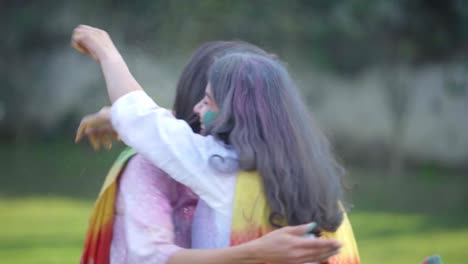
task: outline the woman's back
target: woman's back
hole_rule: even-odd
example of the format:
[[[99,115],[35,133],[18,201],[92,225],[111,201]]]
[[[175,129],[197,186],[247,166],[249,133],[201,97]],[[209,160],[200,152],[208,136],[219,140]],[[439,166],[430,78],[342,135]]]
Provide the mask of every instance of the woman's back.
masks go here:
[[[208,77],[213,98],[219,109],[218,116],[207,129],[207,133],[213,135],[231,145],[238,152],[240,169],[245,171],[256,170],[262,177],[265,193],[273,214],[282,217],[282,221],[292,225],[296,225],[316,221],[320,230],[335,231],[342,221],[342,210],[338,202],[343,202],[341,180],[343,170],[336,161],[326,138],[316,126],[303,100],[285,68],[280,62],[269,57],[245,53],[231,53],[216,61],[211,68]]]

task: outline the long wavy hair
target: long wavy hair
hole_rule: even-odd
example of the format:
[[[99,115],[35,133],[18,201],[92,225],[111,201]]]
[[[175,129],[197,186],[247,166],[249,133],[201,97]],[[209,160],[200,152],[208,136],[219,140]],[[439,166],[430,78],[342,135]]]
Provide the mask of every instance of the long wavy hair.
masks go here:
[[[220,110],[218,117],[207,127],[206,132],[232,146],[239,153],[239,165],[241,170],[257,170],[263,179],[265,193],[273,215],[281,216],[279,223],[286,220],[288,225],[304,224],[313,221],[317,222],[319,230],[335,231],[342,221],[343,211],[340,204],[343,200],[342,179],[344,171],[334,158],[330,145],[326,138],[316,126],[307,108],[284,66],[279,61],[266,56],[249,53],[230,53],[216,60],[209,70],[208,77],[215,102]]]
[[[215,58],[231,52],[245,52],[263,55],[268,55],[267,52],[252,44],[241,41],[214,41],[210,42],[207,42],[200,46],[192,55],[188,63],[184,68],[177,84],[175,100],[172,108],[175,112],[176,118],[185,120],[191,127],[195,133],[199,133],[201,129],[198,116],[193,111],[193,107],[204,97],[207,84],[207,73]]]

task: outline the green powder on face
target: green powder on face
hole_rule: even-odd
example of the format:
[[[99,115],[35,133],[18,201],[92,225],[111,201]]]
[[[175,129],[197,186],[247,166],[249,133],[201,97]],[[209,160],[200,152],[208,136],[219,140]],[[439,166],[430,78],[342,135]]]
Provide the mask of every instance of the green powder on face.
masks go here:
[[[218,113],[210,110],[208,110],[203,116],[202,121],[205,128],[207,128],[218,115]]]

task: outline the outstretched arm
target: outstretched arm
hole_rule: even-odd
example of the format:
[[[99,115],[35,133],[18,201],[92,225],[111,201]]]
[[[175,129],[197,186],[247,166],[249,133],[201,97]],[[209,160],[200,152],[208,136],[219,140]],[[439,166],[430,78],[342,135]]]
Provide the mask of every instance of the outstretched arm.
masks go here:
[[[117,50],[109,36],[105,31],[88,26],[80,25],[73,31],[72,46],[82,52],[91,56],[100,63],[105,79],[109,97],[113,104],[112,109],[112,120],[114,128],[125,143],[132,147],[154,164],[164,170],[173,178],[187,186],[209,204],[210,207],[226,211],[229,207],[223,206],[231,197],[225,193],[234,194],[226,190],[230,187],[224,182],[234,179],[229,177],[220,177],[212,167],[208,166],[209,157],[213,154],[209,150],[222,157],[230,158],[234,155],[234,151],[224,148],[213,138],[200,136],[194,133],[185,121],[175,119],[168,111],[157,106],[153,100],[149,98],[128,70],[127,66]],[[198,170],[204,173],[193,173]],[[187,159],[188,154],[191,158]]]
[[[71,44],[75,49],[85,54],[89,55],[94,59],[100,63],[105,80],[110,100],[112,103],[122,96],[130,92],[138,90],[142,90],[142,88],[131,74],[125,62],[107,33],[100,29],[84,25],[79,25],[73,32]]]

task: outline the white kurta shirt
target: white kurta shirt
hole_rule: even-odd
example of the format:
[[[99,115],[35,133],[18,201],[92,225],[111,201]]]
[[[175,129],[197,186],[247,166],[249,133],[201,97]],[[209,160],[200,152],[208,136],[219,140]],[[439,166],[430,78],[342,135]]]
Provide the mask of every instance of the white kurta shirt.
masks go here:
[[[113,103],[111,112],[112,124],[124,142],[135,149],[146,158],[163,170],[171,177],[192,189],[200,198],[194,215],[192,231],[192,248],[215,248],[228,247],[230,243],[231,222],[237,171],[237,154],[233,149],[211,136],[202,136],[194,133],[185,121],[176,119],[168,110],[160,107],[143,91],[134,91],[123,96]]]

